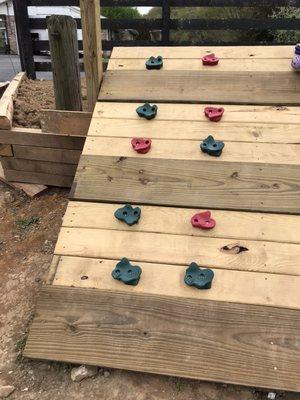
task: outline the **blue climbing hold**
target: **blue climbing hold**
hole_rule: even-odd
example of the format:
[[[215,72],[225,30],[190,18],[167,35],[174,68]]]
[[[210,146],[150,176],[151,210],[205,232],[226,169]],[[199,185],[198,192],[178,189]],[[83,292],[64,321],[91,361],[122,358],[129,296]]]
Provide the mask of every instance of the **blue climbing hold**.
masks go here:
[[[131,205],[127,204],[125,206],[116,210],[114,214],[116,218],[124,222],[128,225],[131,226],[135,224],[139,221],[141,214],[141,209],[138,207],[133,208]]]
[[[200,145],[202,152],[206,153],[212,156],[216,156],[216,157],[220,156],[225,145],[224,142],[215,140],[213,136],[209,135]]]
[[[187,269],[185,274],[184,281],[188,286],[193,286],[199,289],[210,289],[212,284],[212,281],[214,277],[214,273],[211,269],[205,268],[201,268],[194,262],[192,262]]]
[[[153,119],[157,115],[157,111],[158,109],[157,105],[152,105],[148,103],[143,104],[145,105],[139,106],[136,110],[137,114],[141,117],[146,119],[149,120]]]
[[[122,281],[124,284],[137,286],[138,282],[139,282],[142,271],[142,269],[138,266],[133,266],[127,258],[122,258],[120,262],[118,262],[115,268],[112,272],[112,277],[117,280]]]
[[[145,64],[147,69],[150,70],[158,70],[162,68],[163,66],[163,60],[162,56],[158,56],[158,57],[151,56],[146,62]]]

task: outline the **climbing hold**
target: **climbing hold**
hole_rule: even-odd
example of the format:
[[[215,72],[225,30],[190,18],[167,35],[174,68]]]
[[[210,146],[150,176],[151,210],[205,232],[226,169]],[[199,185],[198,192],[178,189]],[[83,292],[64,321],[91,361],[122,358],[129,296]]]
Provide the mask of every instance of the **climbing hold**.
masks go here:
[[[153,69],[157,70],[162,68],[163,66],[163,60],[162,56],[158,56],[158,57],[151,56],[146,62],[145,64],[147,69],[149,70],[153,70]]]
[[[213,136],[209,135],[200,145],[202,152],[206,153],[212,156],[216,156],[216,157],[220,156],[225,145],[222,141],[218,141],[213,138]]]
[[[115,268],[112,272],[112,277],[117,280],[121,281],[126,284],[129,285],[137,285],[140,279],[141,273],[142,273],[142,269],[138,266],[133,266],[129,261],[127,258],[122,258],[120,262],[117,263]]]
[[[203,65],[210,66],[214,66],[218,64],[219,62],[219,58],[215,56],[216,55],[212,53],[212,54],[207,55],[202,58]]]
[[[207,230],[210,229],[214,228],[216,224],[216,222],[215,220],[211,218],[211,212],[209,211],[205,211],[207,212],[203,212],[195,214],[191,219],[191,224],[195,227]]]
[[[124,207],[120,208],[115,211],[114,216],[119,220],[124,222],[128,225],[131,226],[137,223],[139,220],[141,216],[141,209],[138,207],[133,208],[131,205],[127,204]]]
[[[199,289],[210,289],[212,284],[212,281],[214,277],[214,273],[211,269],[205,268],[201,269],[195,262],[192,262],[186,270],[186,273],[184,278],[184,282],[189,286],[193,286]]]
[[[291,65],[296,71],[300,71],[300,44],[297,44],[295,47],[295,52],[292,61]]]
[[[133,149],[137,152],[143,154],[148,153],[151,147],[151,143],[152,143],[151,139],[145,138],[133,138],[131,142]]]
[[[155,118],[158,108],[156,105],[152,105],[148,103],[143,104],[145,105],[139,106],[136,110],[136,111],[140,117],[146,118],[148,120]]]
[[[224,113],[224,108],[220,107],[206,107],[204,110],[205,116],[210,119],[210,121],[216,122],[220,121]]]

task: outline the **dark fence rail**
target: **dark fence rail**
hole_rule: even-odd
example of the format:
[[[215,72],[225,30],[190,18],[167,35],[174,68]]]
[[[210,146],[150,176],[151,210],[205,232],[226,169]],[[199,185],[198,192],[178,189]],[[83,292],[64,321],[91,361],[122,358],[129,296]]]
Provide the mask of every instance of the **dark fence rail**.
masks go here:
[[[242,45],[256,45],[268,43],[273,44],[289,44],[294,42],[289,40],[284,41],[275,39],[272,35],[261,37],[257,34],[255,38],[245,35],[241,41],[222,40],[222,32],[232,32],[236,31],[253,33],[254,32],[294,31],[300,33],[300,0],[101,0],[101,7],[135,7],[144,6],[161,8],[161,18],[153,19],[101,19],[102,29],[111,32],[126,30],[134,30],[138,33],[155,31],[159,33],[159,39],[153,40],[147,39],[141,34],[139,38],[134,40],[118,40],[111,38],[102,42],[103,50],[109,51],[115,46],[146,46],[201,45]],[[27,6],[79,6],[79,0],[13,0],[15,13],[22,67],[31,77],[35,78],[35,71],[45,71],[51,69],[51,61],[34,61],[34,55],[49,51],[49,42],[30,35],[32,30],[46,30],[46,18],[30,18]],[[188,19],[178,19],[172,18],[172,10],[176,7],[212,7],[217,9],[221,7],[249,8],[288,7],[298,12],[292,17],[231,18],[226,19],[218,18],[208,19],[202,18]],[[180,31],[194,31],[201,32],[220,31],[220,40],[198,39],[178,42],[172,38],[172,33]],[[76,19],[77,25],[81,30],[81,19]],[[79,50],[82,51],[82,41],[79,41]]]

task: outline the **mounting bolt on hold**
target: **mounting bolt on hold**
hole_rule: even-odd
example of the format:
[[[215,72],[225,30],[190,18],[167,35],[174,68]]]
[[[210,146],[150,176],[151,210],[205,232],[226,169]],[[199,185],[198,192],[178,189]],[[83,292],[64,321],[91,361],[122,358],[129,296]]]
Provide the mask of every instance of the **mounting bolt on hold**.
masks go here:
[[[298,44],[295,46],[295,50],[291,65],[295,70],[300,72],[300,44]]]
[[[200,145],[202,152],[209,154],[209,155],[217,157],[220,156],[225,145],[224,142],[215,140],[213,136],[209,135]]]
[[[151,56],[146,62],[145,64],[147,69],[150,70],[158,70],[162,68],[163,66],[163,60],[162,56],[156,56],[158,57]]]
[[[207,268],[200,268],[197,263],[193,262],[192,262],[186,270],[186,273],[184,278],[184,282],[189,286],[193,286],[197,288],[198,289],[210,289],[212,285],[212,281],[214,277],[214,273],[211,269]]]
[[[206,211],[204,212],[198,213],[194,215],[191,219],[191,223],[193,226],[194,227],[202,229],[207,230],[214,228],[216,224],[216,221],[212,218],[211,217],[211,213],[210,211]]]
[[[136,110],[137,114],[141,117],[146,119],[149,120],[153,119],[157,115],[157,111],[158,109],[157,105],[152,105],[148,103],[143,104],[145,105],[139,106]]]
[[[144,154],[148,153],[151,147],[152,142],[151,139],[147,138],[133,138],[131,141],[132,146],[135,151],[139,153]]]
[[[202,57],[202,61],[203,65],[208,66],[214,66],[218,65],[219,61],[219,58],[215,56],[215,54],[213,53]]]
[[[122,281],[124,284],[136,286],[139,282],[142,271],[142,270],[139,266],[135,266],[131,264],[129,260],[126,258],[122,258],[120,262],[117,263],[115,268],[112,272],[112,277],[117,280]]]
[[[219,122],[221,119],[225,111],[223,107],[207,107],[204,109],[204,113],[207,118],[209,118],[210,121],[215,122]]]
[[[127,204],[124,207],[120,208],[115,211],[114,216],[119,220],[124,222],[128,225],[131,226],[137,223],[138,223],[139,220],[141,216],[141,209],[138,207],[133,208],[131,205]]]

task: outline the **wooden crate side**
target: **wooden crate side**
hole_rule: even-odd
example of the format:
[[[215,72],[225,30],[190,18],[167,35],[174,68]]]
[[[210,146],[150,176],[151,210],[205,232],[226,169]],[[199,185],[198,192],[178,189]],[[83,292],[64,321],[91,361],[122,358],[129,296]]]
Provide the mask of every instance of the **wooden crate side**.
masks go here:
[[[13,155],[12,146],[7,144],[0,144],[0,156],[5,157],[12,157]]]
[[[114,217],[114,212],[123,205],[119,204],[84,202],[71,201],[68,206],[62,224],[65,227],[76,227],[100,229],[156,233],[162,233],[204,237],[226,238],[236,240],[258,240],[279,242],[296,243],[300,244],[300,216],[294,215],[240,212],[219,210],[211,210],[212,216],[216,222],[216,226],[211,230],[204,230],[193,227],[190,221],[193,215],[207,210],[203,209],[190,209],[180,208],[138,205],[141,209],[141,217],[138,223],[132,226],[129,226]]]
[[[199,103],[205,102],[255,104],[287,104],[300,105],[300,81],[297,74],[293,71],[281,72],[225,72],[220,73],[211,71],[206,72],[190,71],[162,71],[107,71],[103,80],[98,100],[102,101],[167,102],[182,103],[186,102]],[[230,90],[227,89],[230,81]]]
[[[71,197],[76,200],[140,203],[148,204],[190,207],[199,207],[289,213],[300,214],[299,192],[300,172],[299,165],[272,165],[260,163],[229,162],[223,163],[216,161],[209,162],[197,160],[172,160],[129,157],[110,157],[86,156],[81,157]]]
[[[13,101],[17,94],[19,86],[25,77],[26,76],[25,72],[19,72],[13,79],[3,94],[0,100],[0,129],[11,129],[12,125],[13,115]]]
[[[16,182],[32,183],[52,186],[65,187],[71,187],[73,182],[73,176],[65,176],[50,174],[35,172],[22,171],[18,171],[7,169],[5,169],[4,172],[6,180]]]
[[[70,136],[58,134],[43,133],[40,129],[24,128],[13,128],[10,130],[0,130],[0,143],[6,144],[17,145],[29,146],[34,147],[45,147],[62,149],[77,150],[82,150],[85,142],[85,138],[77,136]]]
[[[73,111],[51,110],[41,110],[41,127],[43,132],[50,133],[54,133],[64,135],[86,136],[88,131],[92,116],[92,113],[87,112]]]
[[[50,286],[42,288],[38,301],[36,316],[32,324],[24,353],[26,357],[96,365],[169,375],[277,389],[299,391],[300,373],[300,315],[299,310],[295,310],[221,302],[174,298],[166,296],[113,292],[108,291]]]
[[[53,162],[69,164],[77,164],[80,158],[81,152],[80,150],[59,149],[55,148],[40,147],[36,147],[17,145],[13,145],[13,149],[14,155],[17,158],[32,160],[36,160]]]
[[[233,241],[232,239],[210,238],[180,235],[125,231],[83,228],[70,228],[62,227],[55,249],[55,255],[75,256],[93,258],[118,259],[125,257],[131,260],[156,263],[188,265],[192,262],[196,262],[200,265],[215,268],[249,271],[265,272],[292,275],[299,275],[300,245],[295,244],[244,240]],[[230,251],[232,247],[236,248]]]
[[[183,282],[187,265],[174,265],[139,262],[138,264],[142,269],[142,274],[139,283],[134,288],[112,278],[111,274],[119,260],[98,259],[63,256],[56,256],[54,260],[56,269],[52,285],[86,288],[90,288],[131,293],[140,293],[172,296],[178,298],[188,298],[230,302],[246,304],[281,307],[300,310],[300,293],[298,289],[300,284],[300,276],[289,276],[285,275],[231,270],[216,269],[211,290],[200,290],[188,286]],[[281,290],[283,280],[285,285],[285,291]]]
[[[11,170],[19,171],[22,173],[23,171],[59,175],[64,175],[74,177],[77,168],[77,164],[68,164],[52,162],[31,160],[21,159],[14,157],[9,157],[11,158],[6,158],[2,160],[2,165],[4,169]]]

